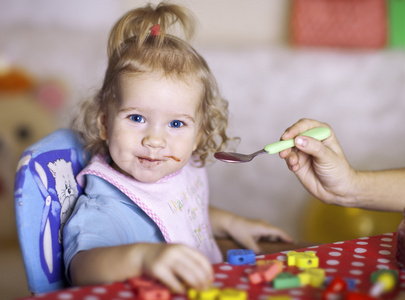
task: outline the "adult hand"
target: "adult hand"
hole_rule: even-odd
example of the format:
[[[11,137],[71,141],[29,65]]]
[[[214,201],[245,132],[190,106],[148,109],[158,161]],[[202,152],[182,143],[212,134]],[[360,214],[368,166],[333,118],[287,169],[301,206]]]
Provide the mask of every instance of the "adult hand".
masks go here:
[[[285,131],[281,138],[283,140],[295,138],[295,147],[283,151],[278,154],[285,160],[289,169],[294,172],[305,188],[317,198],[328,204],[352,205],[355,201],[354,196],[351,192],[355,183],[356,171],[350,166],[338,141],[333,131],[330,137],[321,142],[313,138],[298,135],[308,130],[317,127],[330,127],[328,124],[309,119],[301,119]]]

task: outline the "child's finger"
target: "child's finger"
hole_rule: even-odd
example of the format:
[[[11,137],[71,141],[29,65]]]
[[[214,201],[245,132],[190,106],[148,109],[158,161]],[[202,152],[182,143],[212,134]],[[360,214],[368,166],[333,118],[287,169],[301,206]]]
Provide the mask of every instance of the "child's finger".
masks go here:
[[[287,233],[280,229],[272,226],[267,223],[266,224],[262,229],[257,235],[257,239],[260,240],[260,239],[277,240],[275,239],[281,240],[285,242],[293,242],[293,238],[287,234]]]
[[[213,280],[213,271],[212,266],[208,259],[204,255],[197,251],[187,247],[183,247],[176,257],[176,258],[171,260],[172,264],[171,266],[176,276],[187,286],[192,287],[197,289],[201,289],[208,288]]]
[[[204,273],[199,267],[198,264],[191,264],[187,262],[183,264],[176,264],[175,269],[175,275],[183,282],[185,286],[194,288],[199,290],[208,288],[212,282],[212,277],[208,274]]]
[[[260,253],[261,251],[261,249],[259,245],[258,241],[255,240],[253,236],[247,236],[243,242],[243,246],[244,244],[245,248],[253,250],[256,253]]]
[[[156,278],[160,281],[160,282],[166,286],[174,293],[184,293],[185,291],[185,287],[181,281],[170,268],[163,267],[156,270],[152,276]]]
[[[279,229],[274,229],[274,231],[272,235],[274,237],[276,237],[286,242],[288,242],[290,243],[294,241],[293,238],[283,231]]]
[[[203,275],[204,281],[209,280],[213,280],[213,270],[212,265],[205,255],[204,255],[198,251],[190,248],[186,248],[187,253],[187,257],[188,257],[190,261],[188,265],[198,269],[198,273]]]

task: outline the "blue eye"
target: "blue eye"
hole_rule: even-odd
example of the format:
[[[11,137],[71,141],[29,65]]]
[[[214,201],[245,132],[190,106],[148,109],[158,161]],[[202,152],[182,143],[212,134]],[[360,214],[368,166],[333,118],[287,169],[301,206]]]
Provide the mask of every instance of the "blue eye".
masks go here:
[[[129,118],[133,121],[139,123],[144,123],[145,121],[143,117],[143,116],[136,114],[135,115],[131,115]]]
[[[177,120],[172,120],[174,121],[171,121],[169,126],[175,128],[179,128],[183,126],[185,124],[181,121]]]

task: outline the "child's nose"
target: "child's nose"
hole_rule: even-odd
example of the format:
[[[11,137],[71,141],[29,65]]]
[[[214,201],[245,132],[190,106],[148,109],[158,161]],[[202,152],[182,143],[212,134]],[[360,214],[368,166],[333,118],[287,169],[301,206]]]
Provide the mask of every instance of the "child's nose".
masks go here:
[[[164,133],[162,130],[154,129],[150,129],[144,137],[142,142],[143,146],[155,148],[161,148],[166,147],[166,141]]]

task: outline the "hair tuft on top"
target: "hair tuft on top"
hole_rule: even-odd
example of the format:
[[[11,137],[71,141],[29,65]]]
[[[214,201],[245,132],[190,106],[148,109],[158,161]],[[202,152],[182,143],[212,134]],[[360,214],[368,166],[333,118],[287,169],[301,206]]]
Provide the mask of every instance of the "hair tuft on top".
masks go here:
[[[136,44],[140,48],[149,37],[153,36],[156,46],[162,45],[163,42],[167,34],[174,29],[176,24],[180,25],[186,40],[190,40],[194,34],[195,21],[190,11],[183,7],[176,5],[162,2],[154,8],[150,3],[144,7],[135,9],[128,12],[116,23],[111,31],[108,46],[108,56],[111,57],[115,53],[119,53],[125,43],[130,40],[136,40]],[[151,29],[157,24],[159,25],[160,33],[159,35],[153,35]]]

